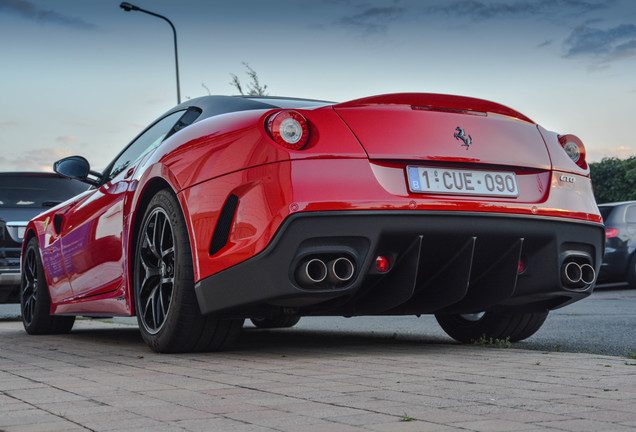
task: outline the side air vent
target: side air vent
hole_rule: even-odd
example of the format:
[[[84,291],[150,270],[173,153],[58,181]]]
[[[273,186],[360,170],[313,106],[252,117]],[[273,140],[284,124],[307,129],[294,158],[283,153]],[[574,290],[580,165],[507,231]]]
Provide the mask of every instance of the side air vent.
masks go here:
[[[227,243],[235,213],[238,205],[239,200],[238,196],[232,194],[228,198],[222,210],[215,229],[210,247],[210,255],[213,255],[220,251]]]

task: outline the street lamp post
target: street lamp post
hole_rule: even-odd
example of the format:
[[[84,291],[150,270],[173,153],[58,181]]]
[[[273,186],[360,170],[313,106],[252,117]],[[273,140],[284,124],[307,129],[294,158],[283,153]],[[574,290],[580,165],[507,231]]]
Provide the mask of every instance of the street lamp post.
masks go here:
[[[162,19],[166,21],[171,27],[173,31],[174,39],[175,63],[176,74],[177,94],[178,103],[181,103],[180,91],[179,76],[178,58],[177,45],[177,35],[176,30],[172,22],[167,18],[163,16],[147,10],[138,7],[127,2],[121,2],[120,7],[126,11],[139,11]]]

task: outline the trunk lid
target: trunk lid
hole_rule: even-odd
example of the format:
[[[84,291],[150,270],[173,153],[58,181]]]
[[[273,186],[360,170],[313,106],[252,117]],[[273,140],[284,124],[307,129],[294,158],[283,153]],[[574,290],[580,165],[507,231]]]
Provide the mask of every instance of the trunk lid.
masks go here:
[[[547,149],[535,123],[521,113],[499,104],[479,99],[456,96],[417,93],[419,94],[396,94],[370,97],[334,105],[335,110],[354,133],[371,159],[384,160],[436,161],[523,167],[547,170],[552,167]]]

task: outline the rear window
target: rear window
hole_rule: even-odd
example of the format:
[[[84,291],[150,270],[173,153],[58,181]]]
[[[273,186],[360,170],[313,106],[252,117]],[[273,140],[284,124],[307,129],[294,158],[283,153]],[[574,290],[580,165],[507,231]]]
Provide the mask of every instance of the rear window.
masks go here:
[[[612,206],[599,206],[599,208],[603,221],[607,221],[611,213],[614,209],[616,207]]]
[[[626,213],[625,218],[627,223],[636,223],[636,205],[631,205],[626,209]]]
[[[38,176],[17,175],[13,176],[0,176],[0,208],[42,208],[54,206],[86,190],[88,185],[72,180],[58,177]]]

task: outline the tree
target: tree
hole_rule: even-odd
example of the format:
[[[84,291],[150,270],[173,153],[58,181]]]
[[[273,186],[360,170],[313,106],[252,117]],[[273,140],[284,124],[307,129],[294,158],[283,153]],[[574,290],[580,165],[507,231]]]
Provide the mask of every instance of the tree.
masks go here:
[[[243,89],[240,81],[237,75],[231,73],[232,81],[229,83],[232,85],[238,90],[241,95],[256,96],[267,96],[268,94],[266,91],[268,85],[261,85],[256,71],[250,67],[248,63],[242,62],[247,70],[247,74],[251,81],[248,85],[246,94]]]
[[[636,156],[631,157],[623,160],[616,158],[603,158],[600,162],[590,163],[590,174],[594,189],[594,193],[597,203],[603,203],[636,200]]]

